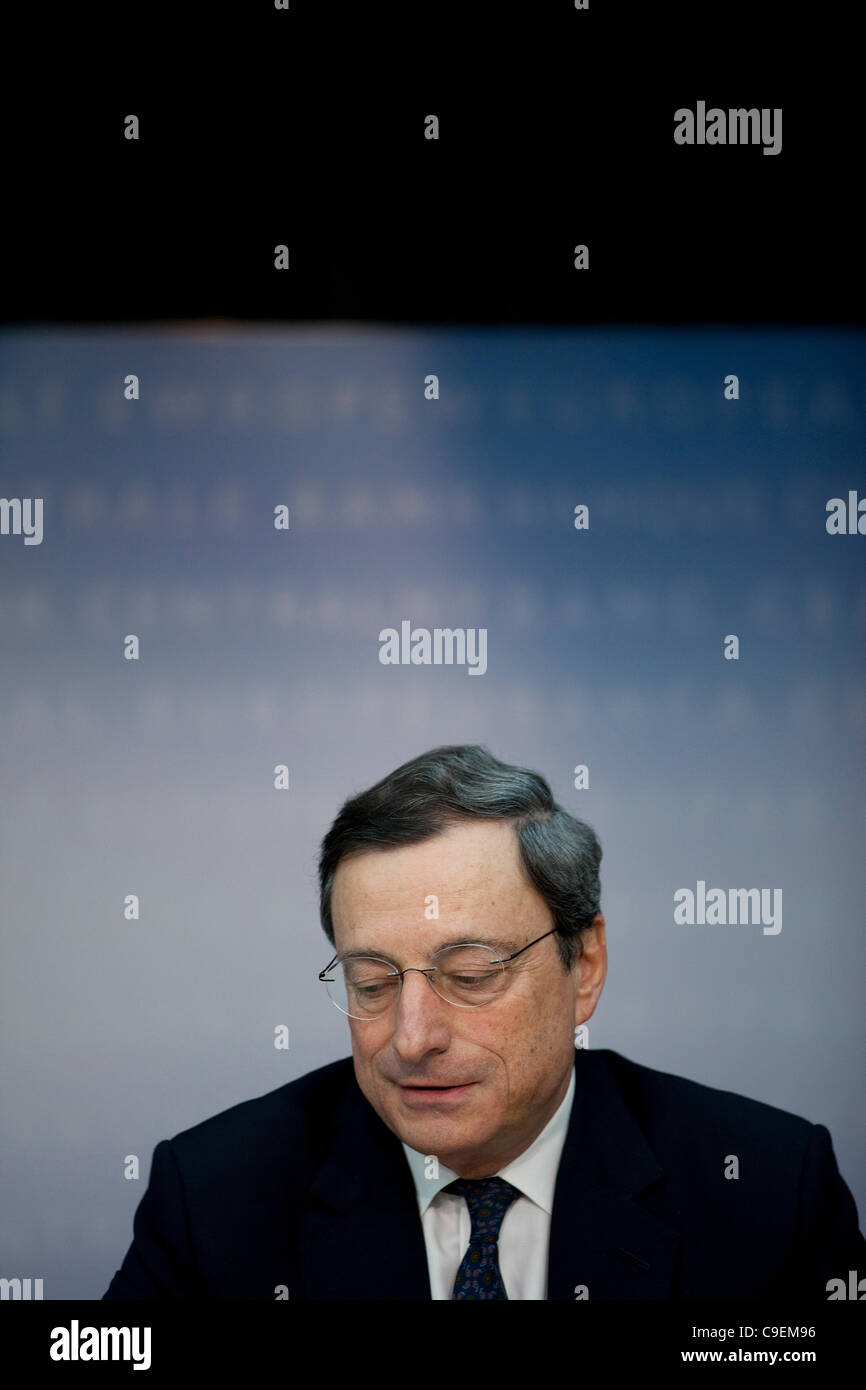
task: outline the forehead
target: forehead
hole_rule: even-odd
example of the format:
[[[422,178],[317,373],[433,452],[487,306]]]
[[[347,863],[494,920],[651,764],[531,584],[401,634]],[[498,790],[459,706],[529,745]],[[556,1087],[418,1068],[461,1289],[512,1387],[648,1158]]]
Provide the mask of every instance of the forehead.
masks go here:
[[[501,928],[505,914],[513,921],[534,917],[545,906],[523,872],[515,830],[508,821],[475,821],[456,825],[416,845],[367,851],[340,861],[335,876],[331,904],[335,933],[344,938],[362,933],[367,938],[393,929],[404,933],[410,926],[441,938],[450,934],[445,928],[496,923]],[[431,894],[438,916],[431,915]]]

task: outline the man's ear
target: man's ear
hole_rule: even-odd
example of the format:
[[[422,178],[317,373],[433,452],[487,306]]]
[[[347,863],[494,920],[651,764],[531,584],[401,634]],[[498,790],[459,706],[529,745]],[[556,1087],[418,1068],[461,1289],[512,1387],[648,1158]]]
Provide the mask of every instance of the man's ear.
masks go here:
[[[582,955],[574,963],[572,968],[577,980],[575,995],[575,1027],[584,1023],[594,1011],[605,982],[607,970],[606,928],[603,914],[599,912],[581,936],[583,948]]]

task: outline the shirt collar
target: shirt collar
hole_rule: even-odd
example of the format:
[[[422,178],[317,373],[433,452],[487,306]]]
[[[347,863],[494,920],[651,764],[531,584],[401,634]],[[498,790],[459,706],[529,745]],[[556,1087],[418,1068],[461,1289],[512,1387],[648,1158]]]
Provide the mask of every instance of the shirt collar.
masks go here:
[[[530,1146],[498,1171],[496,1175],[508,1181],[522,1193],[548,1213],[552,1213],[553,1199],[556,1177],[562,1150],[567,1132],[575,1090],[575,1074],[573,1066],[566,1094],[555,1113]],[[402,1146],[411,1170],[422,1216],[440,1190],[459,1177],[457,1173],[440,1163],[435,1177],[427,1176],[432,1156],[424,1155],[403,1143]]]

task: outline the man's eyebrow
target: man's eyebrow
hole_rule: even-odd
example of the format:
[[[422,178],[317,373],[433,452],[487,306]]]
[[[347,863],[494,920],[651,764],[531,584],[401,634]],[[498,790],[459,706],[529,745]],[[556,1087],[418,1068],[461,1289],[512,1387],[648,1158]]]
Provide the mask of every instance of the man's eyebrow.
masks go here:
[[[430,954],[435,954],[446,947],[462,945],[481,944],[504,954],[510,954],[518,949],[518,944],[512,939],[488,936],[489,935],[463,935],[437,943]],[[357,958],[372,957],[384,960],[392,964],[396,964],[388,953],[373,947],[367,948],[355,948],[342,954],[338,959],[343,960]]]

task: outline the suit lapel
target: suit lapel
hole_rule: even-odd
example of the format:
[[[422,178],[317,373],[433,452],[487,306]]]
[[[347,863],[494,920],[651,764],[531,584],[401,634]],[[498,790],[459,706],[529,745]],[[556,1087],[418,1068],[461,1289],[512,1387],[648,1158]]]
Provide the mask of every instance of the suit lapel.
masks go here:
[[[604,1054],[580,1049],[575,1054],[575,1096],[555,1185],[548,1264],[548,1300],[668,1298],[679,1244],[679,1232],[633,1200],[665,1175],[627,1106]]]
[[[301,1218],[296,1249],[306,1298],[313,1300],[429,1300],[431,1296],[423,1232],[412,1175],[399,1140],[380,1119],[358,1087],[353,1073],[338,1112],[333,1145],[311,1186],[309,1202]]]

